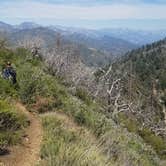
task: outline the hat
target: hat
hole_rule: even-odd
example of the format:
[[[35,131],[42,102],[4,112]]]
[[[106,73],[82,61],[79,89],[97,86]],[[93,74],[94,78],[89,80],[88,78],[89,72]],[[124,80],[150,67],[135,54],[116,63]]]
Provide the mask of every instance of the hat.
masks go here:
[[[9,66],[11,66],[11,62],[8,61],[7,64]]]

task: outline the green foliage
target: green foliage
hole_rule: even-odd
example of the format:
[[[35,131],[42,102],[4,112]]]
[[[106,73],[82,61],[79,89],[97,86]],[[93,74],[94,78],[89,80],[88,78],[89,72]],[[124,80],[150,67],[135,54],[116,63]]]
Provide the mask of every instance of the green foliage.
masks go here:
[[[129,130],[127,131],[133,132],[141,136],[145,142],[152,146],[161,158],[166,158],[165,154],[163,153],[166,148],[166,141],[163,140],[165,139],[160,136],[155,135],[155,133],[153,133],[150,129],[146,128],[142,128],[140,123],[137,121],[129,117],[122,113],[120,114],[119,115],[119,121]]]
[[[151,50],[146,52],[144,49],[142,50],[139,49],[134,51],[130,53],[126,62],[128,62],[128,60],[131,60],[132,62],[133,68],[133,72],[137,72],[134,74],[136,74],[138,79],[141,80],[143,85],[148,88],[149,87],[149,83],[152,83],[153,80],[158,80],[158,81],[159,86],[157,87],[162,89],[166,88],[166,81],[165,83],[166,77],[165,71],[166,69],[165,65],[166,61],[166,56],[164,55],[164,51],[160,51],[160,44],[161,44],[160,42],[150,46],[150,48]]]
[[[37,94],[42,92],[41,75],[39,72],[40,72],[40,70],[33,68],[31,67],[33,66],[25,65],[24,66],[21,70],[22,71],[18,71],[18,75],[19,75],[18,79],[19,89],[19,93],[21,100],[25,103],[32,103],[34,99],[35,95],[37,95]]]
[[[21,139],[22,129],[28,125],[27,119],[25,115],[21,113],[18,113],[7,101],[1,100],[0,101],[0,147],[1,147],[17,143]]]
[[[23,134],[23,131],[19,130],[16,131],[12,132],[14,131],[9,131],[3,132],[3,130],[0,134],[0,148],[5,148],[10,145],[15,145],[21,142]]]
[[[11,61],[15,60],[14,59],[14,53],[11,51],[4,49],[0,49],[0,65],[1,63],[0,67],[1,71],[3,67],[5,67],[6,62]]]
[[[160,77],[159,76],[160,87],[163,91],[164,90],[166,89],[166,75],[165,71],[162,71]]]
[[[165,140],[161,137],[156,135],[151,131],[147,128],[143,128],[145,129],[139,131],[140,136],[142,136],[145,141],[153,147],[160,156],[162,158],[166,159],[166,155],[164,151],[165,151],[166,147],[166,141],[163,141]]]
[[[84,89],[80,88],[77,88],[76,90],[76,94],[75,95],[80,99],[84,101],[85,103],[89,105],[91,102],[92,104],[92,99],[91,98]]]
[[[0,90],[1,94],[0,92],[0,98],[3,99],[9,96],[14,97],[18,96],[17,95],[17,92],[15,86],[13,86],[11,82],[7,80],[4,80],[4,79],[0,77],[0,83],[1,87],[0,85]]]
[[[135,120],[137,119],[131,119],[133,118],[129,117],[123,113],[121,113],[120,115],[119,113],[118,119],[119,117],[119,122],[125,125],[125,127],[129,130],[127,131],[138,133],[138,132],[140,129],[140,124]]]
[[[66,112],[69,116],[72,116],[77,123],[81,125],[85,126],[89,129],[95,134],[97,138],[101,140],[102,147],[105,149],[105,153],[109,153],[109,155],[111,159],[111,161],[114,161],[114,165],[121,163],[121,165],[125,165],[127,161],[128,162],[132,165],[139,165],[141,162],[141,165],[146,166],[155,166],[157,161],[154,157],[156,155],[153,150],[145,145],[143,140],[140,139],[139,136],[134,136],[133,134],[129,134],[127,130],[124,130],[116,126],[112,120],[107,118],[104,114],[99,111],[100,106],[97,104],[92,103],[89,105],[87,105],[78,99],[74,98],[76,97],[69,96],[64,98],[63,97],[61,109]],[[137,124],[135,121],[131,121],[127,120],[127,124],[128,124],[131,131],[139,131]],[[126,156],[124,157],[130,161],[128,161],[124,160],[121,156]],[[128,143],[130,142],[131,144]]]
[[[14,53],[11,51],[4,49],[2,50],[0,50],[0,86],[1,84],[0,89],[0,99],[3,99],[9,96],[14,97],[18,96],[17,95],[17,91],[16,90],[17,86],[12,85],[12,82],[9,80],[4,80],[1,75],[1,73],[6,64],[7,61],[11,61],[14,60]]]
[[[77,123],[81,125],[84,125],[86,122],[86,114],[85,113],[82,109],[77,112],[75,114],[74,118]]]
[[[99,106],[96,104],[92,103],[88,105],[87,105],[80,100],[76,98],[69,95],[69,96],[63,98],[62,103],[61,109],[63,110],[69,115],[73,117],[74,117],[74,119],[78,124],[86,126],[99,134],[96,135],[100,135],[99,130],[98,121],[102,116],[102,114],[98,113],[99,109]]]
[[[114,79],[118,78],[122,78],[121,85],[124,88],[121,92],[121,99],[126,103],[132,103],[132,109],[136,113],[127,112],[126,115],[120,113],[119,116],[118,122],[130,132],[134,133],[137,135],[141,136],[142,139],[156,151],[161,158],[165,158],[164,151],[165,147],[164,132],[160,135],[156,135],[152,132],[150,128],[156,126],[163,128],[164,121],[164,117],[163,110],[166,102],[165,98],[166,80],[166,63],[165,48],[166,40],[164,40],[145,46],[139,49],[134,50],[128,53],[118,61],[113,64],[113,66],[111,75]],[[149,128],[144,128],[142,125],[143,121]],[[150,121],[151,122],[146,121],[146,116]],[[141,111],[142,115],[139,114]]]
[[[18,87],[17,89],[11,85],[7,80],[0,79],[2,90],[0,88],[2,97],[6,98],[6,96],[15,96],[21,99],[25,103],[29,105],[37,104],[38,97],[47,98],[49,102],[42,104],[39,108],[39,112],[43,112],[53,110],[61,110],[74,119],[77,123],[90,129],[98,139],[101,139],[102,149],[104,146],[104,152],[108,154],[111,159],[109,159],[115,163],[113,165],[126,165],[126,158],[131,161],[129,165],[151,165],[157,160],[153,158],[154,154],[152,150],[148,148],[140,138],[135,137],[127,131],[122,129],[118,126],[110,119],[105,116],[100,110],[100,105],[92,102],[92,100],[83,89],[77,89],[76,96],[74,97],[70,95],[65,87],[58,81],[56,77],[50,76],[44,65],[39,59],[33,59],[29,52],[24,49],[18,49],[15,51],[0,51],[0,65],[9,60],[15,65],[17,73]],[[93,148],[89,137],[84,135],[79,136],[77,132],[70,131],[69,129],[64,127],[62,122],[53,117],[43,117],[44,136],[44,140],[41,152],[41,156],[46,163],[42,165],[68,165],[66,166],[75,165],[95,165],[105,165],[106,160],[100,152],[98,145]],[[21,115],[17,113],[10,107],[2,109],[2,114],[1,115],[7,123],[1,128],[0,139],[1,145],[16,143],[20,138],[22,129],[25,125],[25,118],[21,117]],[[132,126],[134,122],[128,122],[131,131],[136,131],[136,126]],[[132,138],[135,140],[133,144]],[[137,160],[136,164],[133,162]],[[148,149],[145,152],[144,149]]]
[[[41,165],[46,165],[50,166],[54,165],[73,166],[96,166],[113,165],[109,162],[108,162],[106,157],[104,157],[99,148],[91,136],[84,131],[82,131],[83,129],[79,132],[80,131],[76,130],[74,126],[67,126],[70,124],[64,124],[67,123],[63,120],[58,120],[55,116],[49,117],[51,116],[46,116],[42,118],[43,120],[43,124],[45,133],[44,137],[43,144],[41,151],[41,156],[42,160],[40,164]]]

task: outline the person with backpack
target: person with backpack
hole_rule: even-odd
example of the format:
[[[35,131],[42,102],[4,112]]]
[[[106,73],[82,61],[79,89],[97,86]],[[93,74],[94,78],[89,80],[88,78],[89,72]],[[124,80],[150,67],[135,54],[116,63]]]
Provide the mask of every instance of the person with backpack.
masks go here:
[[[13,84],[16,84],[17,83],[16,76],[16,72],[11,65],[11,63],[9,62],[7,62],[6,66],[3,70],[2,74],[4,79],[11,79]]]

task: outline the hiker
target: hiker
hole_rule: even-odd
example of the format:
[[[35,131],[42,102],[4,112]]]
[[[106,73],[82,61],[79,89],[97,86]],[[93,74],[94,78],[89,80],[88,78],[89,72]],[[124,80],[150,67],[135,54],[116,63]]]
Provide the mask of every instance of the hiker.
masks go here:
[[[11,79],[13,84],[16,84],[17,80],[16,79],[16,73],[12,66],[11,67],[11,63],[9,62],[7,62],[6,67],[3,69],[2,74],[4,79]]]
[[[33,57],[40,58],[39,49],[41,48],[34,46],[31,51],[31,52],[33,56]]]

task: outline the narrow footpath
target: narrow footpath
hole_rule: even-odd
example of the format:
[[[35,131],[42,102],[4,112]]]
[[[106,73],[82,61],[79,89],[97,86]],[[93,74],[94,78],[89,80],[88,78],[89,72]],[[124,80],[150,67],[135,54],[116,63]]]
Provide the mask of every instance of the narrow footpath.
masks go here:
[[[25,107],[20,103],[16,103],[16,108],[18,108],[18,110],[24,112],[27,116],[30,121],[30,126],[26,129],[25,133],[25,137],[23,138],[23,142],[19,145],[10,147],[9,150],[9,154],[2,156],[0,156],[0,166],[35,166],[40,160],[40,150],[42,139],[42,125],[39,117],[36,115],[27,111]]]

